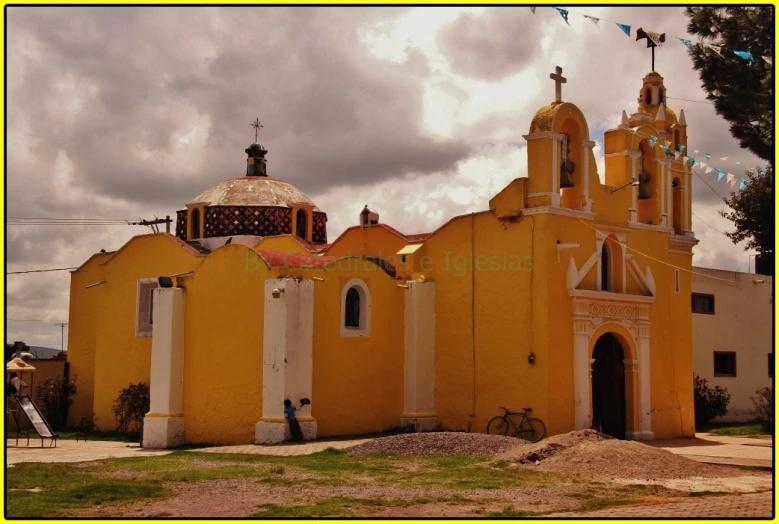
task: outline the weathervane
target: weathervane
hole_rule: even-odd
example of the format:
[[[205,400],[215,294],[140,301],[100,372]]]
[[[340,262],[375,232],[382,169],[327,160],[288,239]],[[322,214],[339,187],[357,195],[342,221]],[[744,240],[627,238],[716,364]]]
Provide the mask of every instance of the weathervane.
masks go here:
[[[260,128],[265,127],[260,123],[259,118],[256,118],[254,122],[250,125],[255,129],[255,143],[258,143],[258,133]]]
[[[641,28],[637,29],[637,34],[636,41],[646,38],[647,40],[647,47],[652,47],[652,73],[655,69],[655,47],[662,44],[665,40],[665,33],[660,34],[653,32],[649,31],[645,31]]]

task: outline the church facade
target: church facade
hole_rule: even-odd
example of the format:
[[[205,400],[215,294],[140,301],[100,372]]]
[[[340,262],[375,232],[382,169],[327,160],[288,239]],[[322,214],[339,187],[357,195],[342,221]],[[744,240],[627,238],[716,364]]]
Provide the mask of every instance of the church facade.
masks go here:
[[[151,406],[144,423],[144,446],[168,447],[183,443],[273,443],[288,438],[282,401],[311,399],[298,416],[306,438],[376,432],[409,425],[419,431],[439,429],[483,432],[500,405],[517,410],[528,406],[546,423],[547,435],[596,426],[619,438],[646,439],[694,435],[692,378],[691,275],[692,248],[697,242],[691,230],[691,169],[676,153],[687,146],[686,119],[666,107],[664,79],[654,71],[644,77],[637,110],[605,134],[605,177],[600,181],[586,119],[577,106],[560,99],[539,109],[529,125],[527,176],[516,178],[479,212],[454,217],[432,233],[407,235],[381,222],[378,214],[367,206],[342,236],[327,244],[326,214],[296,187],[267,175],[266,148],[256,142],[248,148],[246,176],[228,179],[203,192],[177,213],[176,232],[136,236],[115,252],[95,254],[71,275],[69,359],[79,387],[70,416],[72,424],[93,414],[100,430],[116,427],[111,408],[121,389],[139,381],[150,384]]]

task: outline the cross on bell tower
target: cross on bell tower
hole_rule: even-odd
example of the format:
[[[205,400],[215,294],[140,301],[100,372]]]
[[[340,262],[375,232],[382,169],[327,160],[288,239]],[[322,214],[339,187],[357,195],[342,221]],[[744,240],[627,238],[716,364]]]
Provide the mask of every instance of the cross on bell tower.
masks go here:
[[[567,83],[567,79],[562,76],[562,68],[558,66],[556,68],[556,73],[550,74],[550,78],[555,81],[555,102],[557,103],[561,102],[561,84]]]

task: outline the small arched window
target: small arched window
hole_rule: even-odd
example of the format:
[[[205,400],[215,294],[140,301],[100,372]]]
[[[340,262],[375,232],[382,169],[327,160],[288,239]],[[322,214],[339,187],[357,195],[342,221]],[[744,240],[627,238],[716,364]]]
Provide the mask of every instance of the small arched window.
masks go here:
[[[347,290],[344,319],[344,326],[348,328],[360,328],[360,296],[359,291],[353,287]]]
[[[190,240],[198,239],[201,237],[200,232],[200,213],[199,209],[194,209],[191,214],[192,225],[191,228],[191,236]]]
[[[360,279],[350,279],[342,289],[341,302],[341,336],[346,337],[366,337],[370,336],[371,315],[371,298],[366,283]]]
[[[601,259],[601,291],[611,291],[611,263],[609,249],[606,241],[604,241],[602,246]]]
[[[296,235],[303,239],[307,239],[307,215],[305,211],[301,209],[297,211],[296,220]]]

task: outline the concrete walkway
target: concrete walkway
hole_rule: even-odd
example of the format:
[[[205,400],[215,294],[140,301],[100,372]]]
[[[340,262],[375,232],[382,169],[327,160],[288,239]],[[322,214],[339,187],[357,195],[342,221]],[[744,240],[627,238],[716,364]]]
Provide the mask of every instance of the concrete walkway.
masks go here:
[[[43,449],[40,445],[40,439],[30,439],[30,447],[26,446],[27,439],[20,439],[18,448],[16,444],[16,439],[8,439],[6,445],[7,463],[10,467],[17,463],[26,462],[61,462],[65,463],[89,461],[110,458],[137,457],[144,457],[169,454],[172,450],[161,450],[141,449],[139,444],[111,441],[91,441],[57,440],[57,447],[48,447],[49,439],[45,441]]]
[[[643,442],[648,445],[661,448],[676,454],[682,455],[690,459],[708,463],[744,466],[772,467],[773,447],[773,439],[765,439],[742,437],[720,436],[707,433],[698,433],[695,438],[662,439]]]

